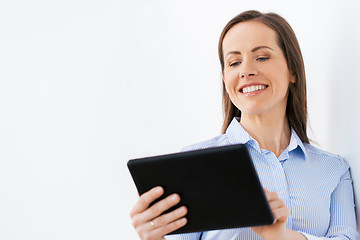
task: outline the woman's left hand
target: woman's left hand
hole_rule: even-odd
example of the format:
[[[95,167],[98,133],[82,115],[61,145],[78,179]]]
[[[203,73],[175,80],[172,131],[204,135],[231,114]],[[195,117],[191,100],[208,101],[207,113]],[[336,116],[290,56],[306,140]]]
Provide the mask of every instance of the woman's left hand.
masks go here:
[[[286,226],[287,220],[290,212],[283,200],[281,200],[276,192],[270,192],[264,188],[265,193],[274,217],[274,223],[270,225],[251,227],[252,230],[261,237],[266,240],[270,240],[274,239],[278,240],[285,239],[290,239],[289,236],[291,230],[287,229]]]

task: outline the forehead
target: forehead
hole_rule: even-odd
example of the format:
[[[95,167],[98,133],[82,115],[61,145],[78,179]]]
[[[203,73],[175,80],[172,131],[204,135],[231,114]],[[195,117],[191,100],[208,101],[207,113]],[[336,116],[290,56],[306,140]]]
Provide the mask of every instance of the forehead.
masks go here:
[[[223,51],[225,55],[227,51],[237,50],[242,52],[244,51],[248,51],[253,48],[257,46],[268,46],[272,48],[277,48],[277,34],[274,30],[262,23],[257,21],[245,21],[247,22],[242,22],[235,25],[227,32],[224,38],[223,43]]]

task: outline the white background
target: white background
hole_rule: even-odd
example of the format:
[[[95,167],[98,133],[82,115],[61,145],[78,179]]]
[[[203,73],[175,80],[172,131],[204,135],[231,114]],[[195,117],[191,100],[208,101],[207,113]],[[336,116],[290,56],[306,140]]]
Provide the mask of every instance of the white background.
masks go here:
[[[360,4],[356,1],[269,1],[265,0],[253,1],[173,1],[57,0],[0,0],[0,239],[137,239],[129,217],[129,211],[137,199],[137,194],[126,165],[127,161],[132,158],[176,152],[183,147],[219,135],[222,122],[220,66],[217,55],[217,43],[221,30],[232,17],[245,10],[275,11],[287,19],[296,32],[303,52],[307,74],[310,129],[310,137],[323,149],[340,154],[350,163],[359,207],[360,199],[360,160],[356,153],[360,145],[360,98],[358,92],[360,85],[360,45],[359,16]]]

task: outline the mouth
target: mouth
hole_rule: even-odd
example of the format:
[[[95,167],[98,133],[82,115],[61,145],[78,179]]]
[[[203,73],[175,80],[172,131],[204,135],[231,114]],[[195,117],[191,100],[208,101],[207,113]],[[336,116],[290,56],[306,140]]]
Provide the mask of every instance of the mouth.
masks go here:
[[[240,91],[242,93],[249,93],[262,90],[266,89],[269,86],[267,85],[251,85],[253,86],[249,86],[241,88]]]

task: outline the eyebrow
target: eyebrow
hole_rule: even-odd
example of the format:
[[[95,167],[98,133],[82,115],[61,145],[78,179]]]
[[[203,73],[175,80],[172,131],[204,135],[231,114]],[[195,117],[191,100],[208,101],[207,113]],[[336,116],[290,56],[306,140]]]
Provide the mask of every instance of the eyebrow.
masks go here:
[[[273,51],[273,49],[267,46],[258,46],[254,48],[251,50],[251,52],[255,52],[260,49],[265,48],[269,49]],[[227,53],[225,57],[225,58],[230,54],[236,54],[241,55],[241,52],[239,51],[231,51]]]

